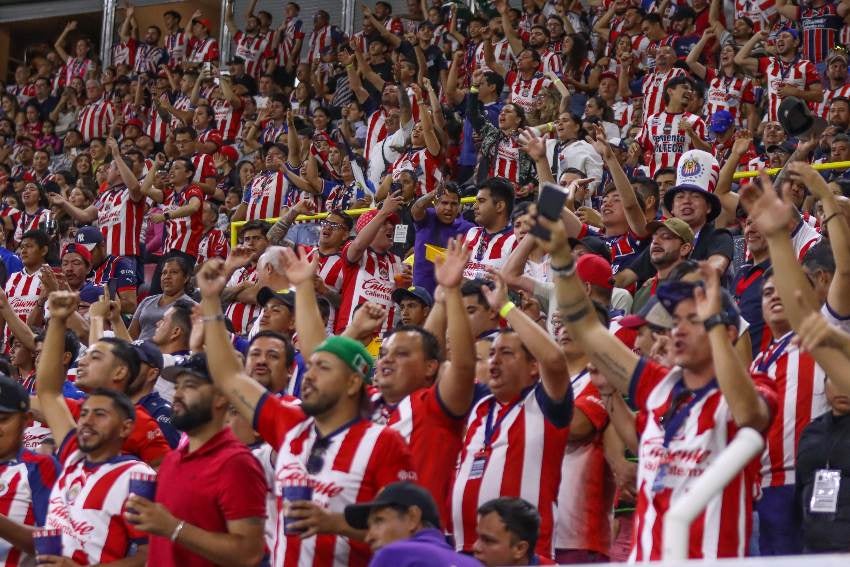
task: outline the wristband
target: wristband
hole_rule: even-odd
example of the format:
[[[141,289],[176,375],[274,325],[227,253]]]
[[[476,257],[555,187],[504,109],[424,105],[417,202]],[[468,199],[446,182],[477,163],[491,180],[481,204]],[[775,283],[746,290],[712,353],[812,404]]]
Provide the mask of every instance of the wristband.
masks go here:
[[[217,314],[219,315],[209,316],[203,316],[201,321],[205,323],[210,322],[225,321],[226,318],[224,314]]]
[[[589,308],[585,305],[579,310],[569,314],[562,313],[561,316],[562,321],[571,323],[576,322],[584,318],[589,312]]]
[[[840,212],[835,212],[828,216],[821,224],[824,228],[831,220],[843,214]]]
[[[185,525],[185,521],[180,520],[171,535],[170,537],[170,541],[175,543],[178,537]]]
[[[723,313],[718,313],[708,317],[704,322],[703,320],[703,325],[706,331],[707,332],[719,325],[726,325],[726,321]]]
[[[561,267],[557,267],[553,265],[550,266],[552,272],[557,276],[566,278],[571,276],[575,273],[576,269],[576,262],[572,260],[569,264]]]
[[[513,302],[507,301],[501,308],[499,311],[499,314],[502,319],[505,319],[507,316],[516,306]]]
[[[546,124],[546,125],[548,129],[548,132],[552,133],[551,132],[555,131],[555,127],[553,122],[550,122]]]

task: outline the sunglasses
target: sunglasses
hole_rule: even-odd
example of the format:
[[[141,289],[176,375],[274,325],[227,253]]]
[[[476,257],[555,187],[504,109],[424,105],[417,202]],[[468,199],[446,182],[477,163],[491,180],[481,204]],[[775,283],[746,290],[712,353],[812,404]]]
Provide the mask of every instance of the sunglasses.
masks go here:
[[[324,228],[327,227],[333,230],[340,229],[347,229],[346,225],[343,224],[325,220],[321,220],[320,223],[320,227]]]
[[[313,475],[317,474],[324,468],[324,457],[326,452],[330,445],[331,439],[317,439],[310,451],[306,465],[307,473]]]

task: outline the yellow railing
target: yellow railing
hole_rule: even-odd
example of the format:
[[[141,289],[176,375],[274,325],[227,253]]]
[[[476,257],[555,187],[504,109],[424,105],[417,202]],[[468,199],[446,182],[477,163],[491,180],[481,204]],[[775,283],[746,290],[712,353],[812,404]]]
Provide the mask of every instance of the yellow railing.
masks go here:
[[[833,162],[817,164],[813,164],[812,167],[817,170],[825,170],[850,168],[850,161],[844,161],[842,162]],[[244,225],[247,221],[235,221],[231,223],[231,247],[236,247],[238,242],[238,232],[240,227]],[[327,217],[329,212],[306,215],[301,215],[296,219],[299,221],[319,220]],[[739,179],[750,178],[758,176],[759,170],[752,170],[750,171],[736,172],[733,176],[734,179]],[[368,208],[360,208],[345,211],[348,215],[357,217],[371,209]],[[460,200],[462,204],[474,203],[475,197],[465,197]],[[780,172],[782,168],[772,168],[766,170],[768,174],[775,175]],[[278,217],[262,219],[273,223],[280,219]]]

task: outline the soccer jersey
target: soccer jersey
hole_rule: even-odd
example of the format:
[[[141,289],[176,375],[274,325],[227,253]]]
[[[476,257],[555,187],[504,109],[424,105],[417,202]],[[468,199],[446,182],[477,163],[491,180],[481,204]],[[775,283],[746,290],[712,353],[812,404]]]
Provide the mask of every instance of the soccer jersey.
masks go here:
[[[10,306],[14,314],[18,316],[22,321],[26,321],[28,316],[36,307],[41,289],[41,274],[40,270],[36,270],[34,274],[28,274],[26,267],[24,269],[9,276],[4,288]],[[4,337],[7,348],[11,335],[10,328],[6,324]]]
[[[762,456],[762,487],[771,487],[795,485],[796,448],[803,430],[811,421],[829,409],[825,394],[825,374],[809,353],[802,351],[792,343],[795,334],[790,332],[772,341],[768,347],[756,356],[751,365],[751,372],[766,373],[775,383],[777,398],[777,414],[767,436],[767,447]]]
[[[226,259],[229,249],[229,242],[227,237],[221,229],[216,228],[212,228],[202,235],[198,248],[198,255],[197,257],[199,265],[211,258],[217,258]]]
[[[688,393],[684,386],[681,367],[668,368],[642,358],[632,377],[630,397],[638,409],[637,424],[639,439],[635,541],[630,560],[642,562],[662,559],[662,528],[665,515],[676,502],[687,497],[692,486],[733,439],[739,428],[715,379],[697,392]],[[731,480],[721,492],[715,495],[691,526],[688,550],[688,558],[744,557],[748,544],[754,491],[758,480],[755,460]],[[765,375],[753,375],[756,390],[768,404],[771,415],[775,415],[776,399],[774,383]],[[671,418],[663,419],[675,401],[679,409]]]
[[[708,86],[705,97],[705,116],[709,118],[715,113],[721,110],[729,111],[735,120],[735,125],[741,128],[746,117],[742,111],[742,104],[755,104],[753,87],[749,78],[723,75],[714,68],[707,68],[705,79]]]
[[[96,101],[86,104],[80,111],[78,119],[78,128],[85,142],[89,142],[94,138],[102,138],[106,137],[114,119],[114,107],[111,101],[105,95]]]
[[[824,93],[822,101],[815,106],[814,113],[818,116],[825,119],[827,118],[832,99],[836,97],[850,97],[850,84],[845,84],[838,88],[832,89],[830,88],[824,89]]]
[[[779,91],[785,86],[789,86],[804,90],[820,81],[816,67],[812,62],[798,57],[790,62],[784,62],[778,57],[759,57],[758,62],[758,72],[765,76],[767,84],[768,108],[767,121],[778,121],[778,109],[781,102]]]
[[[547,89],[551,87],[552,83],[543,73],[539,72],[534,73],[529,79],[523,79],[519,73],[515,71],[511,71],[507,76],[505,82],[510,94],[510,102],[515,104],[523,109],[526,114],[530,112],[534,109],[535,100]]]
[[[702,139],[706,139],[706,126],[702,118],[689,112],[673,113],[663,111],[649,117],[643,126],[638,138],[638,142],[648,155],[652,155],[650,163],[650,175],[654,175],[658,169],[675,167],[681,155],[694,147],[691,136],[684,128],[685,123],[690,124],[695,134]]]
[[[241,57],[245,62],[245,73],[257,79],[262,71],[262,64],[266,57],[271,56],[271,33],[259,33],[255,35],[250,35],[240,30],[233,37],[233,42],[235,49],[234,56]]]
[[[508,257],[517,244],[516,237],[513,231],[513,227],[509,226],[496,233],[488,233],[484,228],[477,226],[468,230],[464,236],[464,244],[473,251],[464,270],[464,277],[468,279],[483,278],[488,277],[486,269],[491,268],[498,271],[502,268]]]
[[[387,316],[380,331],[381,335],[394,326],[395,306],[391,296],[395,286],[395,276],[401,274],[403,270],[401,259],[391,252],[379,253],[369,248],[363,253],[359,261],[352,263],[347,259],[347,251],[352,242],[348,242],[340,252],[343,264],[343,279],[340,308],[336,319],[335,334],[341,334],[353,318],[355,308],[362,303],[369,301],[379,304],[387,310]]]
[[[275,544],[272,554],[272,566],[279,567],[294,565],[320,567],[367,566],[370,554],[366,544],[333,534],[323,534],[302,540],[298,535],[285,535],[283,529],[282,488],[291,483],[302,483],[312,487],[312,502],[331,513],[342,513],[346,505],[371,501],[384,486],[396,481],[416,480],[417,476],[411,464],[410,454],[404,441],[396,431],[359,418],[320,438],[313,418],[308,416],[297,406],[286,403],[266,393],[260,401],[255,412],[254,426],[266,442],[277,449],[274,492],[278,499],[278,508]],[[307,461],[318,462],[310,455],[322,455],[316,469],[308,473]]]
[[[248,304],[237,301],[233,301],[227,308],[225,313],[228,319],[232,322],[235,334],[242,334],[247,333],[251,322],[258,316],[262,310],[261,306],[254,304]],[[238,269],[234,272],[227,283],[227,287],[232,287],[244,282],[257,282],[256,266],[250,265]]]
[[[94,205],[97,210],[97,223],[104,238],[107,254],[115,256],[136,256],[141,254],[140,247],[141,231],[145,208],[144,198],[134,202],[126,185],[120,184],[109,188],[99,195]]]
[[[51,490],[45,528],[62,530],[62,543],[63,555],[83,565],[107,563],[121,559],[128,555],[132,544],[146,542],[146,535],[136,531],[124,518],[123,513],[128,496],[130,475],[134,473],[155,474],[149,466],[129,456],[118,456],[101,463],[90,463],[77,444],[76,431],[71,431],[58,450],[58,457],[64,469]]]
[[[534,505],[540,513],[541,522],[536,552],[546,557],[552,557],[553,517],[561,474],[561,466],[568,437],[572,408],[572,394],[568,394],[562,402],[557,402],[548,397],[541,382],[524,389],[517,398],[506,404],[499,403],[492,395],[484,398],[473,408],[469,417],[451,498],[452,522],[456,548],[460,551],[471,551],[476,538],[477,509],[486,502],[499,497],[519,497]]]
[[[170,251],[178,250],[197,258],[199,246],[203,231],[203,219],[202,221],[204,194],[200,187],[194,184],[190,184],[181,191],[176,191],[169,186],[164,192],[163,212],[169,212],[188,205],[194,197],[199,200],[199,207],[197,211],[188,216],[169,219],[166,223],[166,233],[165,250]]]
[[[246,220],[249,221],[258,219],[273,218],[279,215],[290,184],[282,171],[265,171],[258,174],[248,183],[243,192],[243,203],[247,204]]]
[[[644,97],[643,108],[644,119],[662,111],[666,106],[663,100],[663,96],[666,84],[673,78],[686,75],[685,70],[675,67],[665,72],[654,71],[645,76],[642,83],[642,92]]]
[[[297,40],[303,40],[305,36],[302,20],[297,18],[288,18],[285,23],[275,55],[276,59],[276,65],[280,67],[284,67],[291,64],[297,63],[295,49]]]

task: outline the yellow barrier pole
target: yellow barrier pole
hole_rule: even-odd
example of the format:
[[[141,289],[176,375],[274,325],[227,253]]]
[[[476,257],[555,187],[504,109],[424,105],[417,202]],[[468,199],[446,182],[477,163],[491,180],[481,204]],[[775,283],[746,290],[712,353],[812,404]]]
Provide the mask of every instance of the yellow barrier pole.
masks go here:
[[[815,170],[850,169],[850,161],[843,161],[841,162],[832,162],[816,164],[811,164]],[[240,228],[244,225],[246,221],[235,221],[230,224],[231,230],[231,247],[234,248],[238,245],[238,233]],[[318,220],[328,217],[328,212],[309,215],[300,215],[295,221],[305,221]],[[739,179],[752,178],[759,175],[759,170],[753,170],[749,171],[737,172],[733,175],[733,179]],[[351,216],[358,216],[367,212],[371,208],[361,208],[344,211]],[[460,200],[463,205],[475,202],[475,197],[465,197]],[[783,168],[772,168],[765,171],[770,175],[777,175]],[[279,217],[268,218],[263,220],[273,223],[278,221]]]

